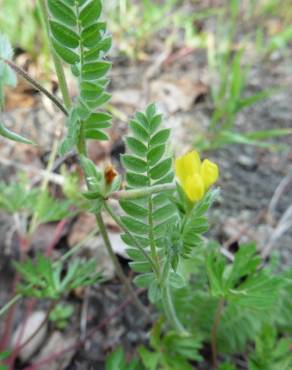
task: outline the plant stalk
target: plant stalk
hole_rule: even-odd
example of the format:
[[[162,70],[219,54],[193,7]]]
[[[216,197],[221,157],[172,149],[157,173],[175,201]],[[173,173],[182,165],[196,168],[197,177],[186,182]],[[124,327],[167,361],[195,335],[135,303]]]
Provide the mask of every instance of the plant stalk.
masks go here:
[[[211,331],[211,340],[212,356],[212,360],[214,370],[218,367],[218,363],[217,359],[218,355],[217,346],[217,341],[216,336],[217,338],[217,333],[221,318],[221,316],[224,306],[224,299],[220,299],[218,303],[217,308],[215,314],[213,325]]]
[[[163,284],[162,291],[162,299],[164,311],[167,319],[169,323],[178,333],[186,335],[188,334],[187,330],[184,327],[177,316],[175,308],[173,303],[171,294],[170,287],[167,281],[166,280]]]
[[[0,57],[1,61],[5,63],[19,75],[32,85],[35,88],[49,98],[66,116],[68,115],[68,111],[67,110],[57,98],[45,88],[41,85],[25,71],[20,67],[18,66],[13,62],[9,60]]]
[[[123,190],[114,192],[107,197],[112,198],[117,200],[124,199],[134,199],[147,196],[148,195],[159,193],[163,191],[166,191],[175,190],[176,186],[175,182],[172,184],[167,184],[155,185],[138,189],[128,190]]]

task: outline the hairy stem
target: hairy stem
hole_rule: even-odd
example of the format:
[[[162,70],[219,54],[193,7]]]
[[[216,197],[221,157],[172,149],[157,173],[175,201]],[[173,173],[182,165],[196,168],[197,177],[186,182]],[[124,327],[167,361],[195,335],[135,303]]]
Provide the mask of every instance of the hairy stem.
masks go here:
[[[172,299],[170,288],[170,287],[167,281],[165,281],[162,288],[162,298],[163,306],[165,313],[167,319],[169,323],[175,330],[181,334],[188,334],[187,330],[184,327],[178,318],[176,312]]]
[[[46,0],[39,0],[38,4],[41,12],[41,18],[46,30],[49,43],[52,53],[53,60],[60,88],[65,106],[67,110],[69,110],[71,106],[71,101],[68,88],[64,71],[61,60],[60,59],[54,50],[51,44],[49,25],[48,21],[49,17],[46,2]]]
[[[213,367],[215,370],[218,366],[217,359],[218,354],[217,347],[217,341],[216,336],[217,338],[217,333],[220,322],[221,316],[224,306],[224,300],[222,299],[219,300],[215,314],[213,325],[211,331],[211,339],[212,357]]]
[[[128,279],[124,273],[122,268],[119,262],[117,257],[114,252],[104,223],[102,216],[99,212],[96,216],[96,220],[107,251],[114,265],[115,269],[116,272],[119,278],[122,282],[127,290],[130,296],[132,297],[133,301],[136,305],[143,313],[144,314],[149,315],[148,311],[146,309],[142,304],[136,295]]]
[[[151,195],[149,196],[148,205],[149,213],[148,218],[149,230],[149,234],[150,248],[152,260],[154,261],[156,268],[157,279],[159,280],[160,278],[160,267],[159,258],[156,250],[155,237],[153,230],[154,226],[153,221],[153,204],[152,197]]]
[[[0,57],[0,60],[9,65],[11,69],[12,69],[19,75],[32,85],[35,88],[49,98],[66,116],[68,115],[68,111],[67,110],[58,99],[45,88],[41,85],[34,79],[25,71],[20,67],[18,66],[13,62],[9,60]]]
[[[148,195],[159,193],[165,191],[173,190],[176,188],[176,184],[172,183],[174,184],[169,184],[155,185],[138,189],[128,190],[123,190],[114,192],[107,197],[111,198],[116,199],[118,200],[123,199],[134,199],[144,197]]]

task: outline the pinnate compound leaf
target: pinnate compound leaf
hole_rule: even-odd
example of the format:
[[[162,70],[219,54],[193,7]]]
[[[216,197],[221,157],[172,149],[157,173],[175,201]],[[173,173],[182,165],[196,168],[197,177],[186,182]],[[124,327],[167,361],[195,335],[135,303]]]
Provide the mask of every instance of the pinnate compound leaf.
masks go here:
[[[53,39],[52,38],[52,43],[55,50],[58,55],[66,62],[71,65],[74,65],[80,61],[80,58],[78,54],[60,44],[60,43]]]
[[[84,131],[84,135],[86,139],[91,139],[101,141],[107,141],[109,139],[108,135],[104,133],[104,132],[97,129],[89,129]]]
[[[63,25],[58,22],[50,20],[50,28],[53,35],[58,42],[67,47],[75,49],[79,46],[79,38],[78,34],[71,29]]]
[[[165,151],[165,144],[159,144],[161,145],[157,145],[151,148],[147,154],[147,159],[150,166],[154,166],[162,157]]]
[[[93,22],[100,17],[101,12],[102,8],[102,5],[100,0],[91,0],[82,10],[80,13],[79,18],[81,22],[83,27],[85,27],[89,25]]]
[[[103,61],[97,61],[99,62],[88,63],[84,64],[82,71],[82,78],[85,80],[94,80],[98,79],[102,77],[109,71],[111,67],[111,63]]]
[[[149,124],[150,129],[150,133],[153,134],[157,130],[160,125],[162,121],[162,115],[160,114],[156,115],[151,119],[151,120]]]
[[[77,22],[77,20],[75,14],[70,6],[66,5],[62,0],[48,0],[48,7],[52,15],[59,21],[69,26],[76,26]]]
[[[122,162],[125,167],[126,168],[131,171],[133,171],[137,173],[145,173],[147,169],[147,163],[143,160],[137,157],[133,157],[135,156],[125,154],[125,155],[122,156]]]
[[[121,202],[120,200],[120,205],[125,212],[129,215],[135,218],[143,219],[148,216],[148,209],[143,207],[136,203],[132,201],[122,200]]]
[[[130,231],[136,234],[144,235],[145,234],[148,232],[148,225],[140,221],[139,221],[127,216],[122,216],[121,219],[122,221]]]
[[[145,156],[147,152],[147,147],[140,141],[133,137],[127,137],[125,141],[127,146],[133,154],[134,154],[141,157],[145,157]]]
[[[103,92],[104,91],[104,87],[103,86],[96,83],[88,82],[82,82],[80,88],[81,86],[81,96],[86,100],[94,100],[98,98]]]
[[[143,142],[147,142],[148,140],[148,133],[147,131],[141,124],[134,120],[132,120],[129,125],[130,127],[130,129],[133,133],[135,137],[136,138],[142,140]]]
[[[165,176],[170,170],[172,166],[172,160],[171,158],[167,158],[159,163],[154,167],[150,170],[150,175],[152,179],[156,180],[161,178]]]
[[[165,143],[168,139],[170,135],[170,129],[164,129],[159,131],[151,138],[150,142],[150,146],[158,145],[161,144]]]
[[[81,36],[84,47],[85,46],[89,48],[96,47],[97,43],[101,41],[102,39],[102,33],[104,33],[106,28],[106,24],[103,22],[99,22],[90,26],[82,31]],[[96,50],[96,48],[93,49]]]
[[[107,36],[96,42],[94,47],[84,53],[84,61],[86,62],[90,62],[95,61],[101,57],[102,55],[102,53],[106,53],[107,52],[111,49],[112,43],[112,38],[109,36]]]

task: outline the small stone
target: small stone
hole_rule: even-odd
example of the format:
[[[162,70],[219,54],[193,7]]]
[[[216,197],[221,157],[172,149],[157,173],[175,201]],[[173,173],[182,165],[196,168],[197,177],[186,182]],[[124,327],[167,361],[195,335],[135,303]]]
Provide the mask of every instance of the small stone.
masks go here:
[[[243,168],[250,171],[255,170],[257,167],[257,162],[252,158],[248,156],[244,155],[240,155],[237,160],[237,163]]]
[[[12,347],[20,346],[28,340],[38,329],[44,321],[46,317],[46,313],[43,311],[36,311],[29,316],[25,324],[25,328],[23,330],[23,322],[19,324],[13,336],[12,341]],[[48,325],[46,322],[42,327],[24,347],[20,350],[19,354],[19,358],[24,362],[25,362],[31,358],[33,354],[37,351],[43,342],[45,338],[47,331]],[[19,340],[20,335],[21,335],[21,339]]]

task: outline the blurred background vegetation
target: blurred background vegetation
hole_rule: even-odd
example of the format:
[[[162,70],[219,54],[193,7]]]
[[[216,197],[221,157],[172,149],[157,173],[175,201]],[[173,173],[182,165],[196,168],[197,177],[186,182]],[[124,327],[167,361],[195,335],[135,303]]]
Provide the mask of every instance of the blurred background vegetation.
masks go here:
[[[247,93],[246,88],[250,78],[248,73],[256,65],[260,65],[265,59],[285,58],[288,45],[292,40],[292,2],[287,0],[116,0],[104,1],[106,10],[105,15],[114,39],[110,58],[114,61],[123,60],[136,65],[148,61],[153,62],[150,56],[166,53],[177,55],[181,61],[190,51],[199,50],[205,51],[207,71],[210,83],[208,87],[212,108],[206,136],[196,138],[195,143],[196,148],[201,150],[220,147],[232,143],[248,144],[266,146],[267,139],[290,134],[291,130],[276,127],[268,130],[239,134],[234,129],[237,114],[242,110],[276,93],[285,87],[274,86],[268,90],[257,91],[254,95]],[[46,37],[40,30],[41,19],[37,0],[21,1],[15,7],[15,2],[10,0],[0,0],[0,32],[7,35],[15,48],[16,55],[24,53],[29,54],[29,59],[41,67],[44,79],[49,78],[51,65]]]

